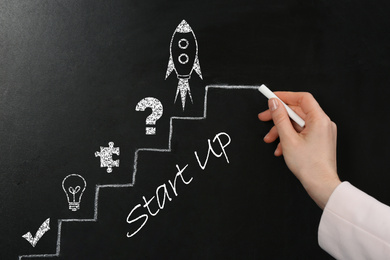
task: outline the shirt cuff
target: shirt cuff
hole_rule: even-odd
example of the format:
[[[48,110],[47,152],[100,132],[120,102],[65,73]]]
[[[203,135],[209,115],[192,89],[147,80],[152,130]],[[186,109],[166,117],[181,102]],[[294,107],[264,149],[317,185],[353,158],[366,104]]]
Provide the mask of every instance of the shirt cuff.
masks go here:
[[[363,192],[353,186],[348,182],[342,182],[334,191],[330,197],[321,217],[318,234],[318,240],[320,247],[337,259],[389,259],[390,253],[390,208]]]

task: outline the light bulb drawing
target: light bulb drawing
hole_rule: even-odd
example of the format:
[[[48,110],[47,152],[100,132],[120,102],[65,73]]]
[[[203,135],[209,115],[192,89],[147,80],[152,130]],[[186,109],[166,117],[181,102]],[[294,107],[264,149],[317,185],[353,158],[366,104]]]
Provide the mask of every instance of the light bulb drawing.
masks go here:
[[[84,178],[80,175],[76,174],[70,174],[63,179],[62,183],[62,187],[66,195],[70,211],[76,211],[80,209],[80,205],[82,196],[86,188],[86,182]]]

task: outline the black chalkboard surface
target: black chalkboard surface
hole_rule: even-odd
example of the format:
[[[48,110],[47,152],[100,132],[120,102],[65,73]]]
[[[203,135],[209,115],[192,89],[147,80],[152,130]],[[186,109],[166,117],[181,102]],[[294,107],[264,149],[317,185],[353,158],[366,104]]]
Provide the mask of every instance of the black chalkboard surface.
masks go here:
[[[388,132],[388,101],[390,81],[389,1],[177,1],[95,0],[61,1],[32,0],[28,1],[2,1],[0,11],[0,215],[0,259],[333,259],[317,244],[317,230],[322,211],[311,200],[280,158],[272,156],[277,144],[267,145],[261,140],[273,124],[258,121],[257,114],[267,108],[267,99],[255,89],[263,83],[273,90],[310,91],[338,126],[338,166],[340,178],[349,182],[389,205],[390,139]]]

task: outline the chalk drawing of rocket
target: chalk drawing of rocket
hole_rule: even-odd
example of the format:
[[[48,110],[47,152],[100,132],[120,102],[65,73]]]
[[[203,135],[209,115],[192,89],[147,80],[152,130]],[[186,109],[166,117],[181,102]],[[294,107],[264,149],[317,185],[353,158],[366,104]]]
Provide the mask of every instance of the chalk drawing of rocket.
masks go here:
[[[176,72],[177,78],[179,80],[174,103],[177,99],[179,92],[181,97],[183,111],[184,111],[187,92],[193,104],[193,101],[189,85],[189,80],[193,71],[197,73],[202,80],[203,80],[198,57],[198,46],[196,38],[194,33],[192,29],[184,19],[176,28],[171,39],[170,46],[170,55],[165,79],[167,79],[173,70]]]

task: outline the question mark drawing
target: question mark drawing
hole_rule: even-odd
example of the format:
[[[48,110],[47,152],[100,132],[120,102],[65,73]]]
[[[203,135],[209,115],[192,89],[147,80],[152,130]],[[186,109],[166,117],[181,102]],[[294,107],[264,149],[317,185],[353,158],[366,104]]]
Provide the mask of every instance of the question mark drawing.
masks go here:
[[[137,111],[145,111],[146,108],[150,108],[152,109],[152,113],[146,118],[146,125],[156,125],[157,120],[158,120],[162,117],[163,113],[163,106],[161,102],[157,99],[153,97],[146,97],[138,102],[135,109]],[[146,135],[155,135],[156,133],[156,128],[154,127],[146,127]]]

